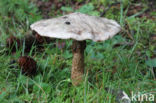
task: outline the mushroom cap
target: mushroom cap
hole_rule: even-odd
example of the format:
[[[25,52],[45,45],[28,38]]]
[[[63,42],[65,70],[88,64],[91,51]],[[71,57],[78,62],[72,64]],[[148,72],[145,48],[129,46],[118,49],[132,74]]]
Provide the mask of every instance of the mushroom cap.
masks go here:
[[[80,41],[89,39],[95,41],[103,41],[108,39],[112,37],[120,31],[121,29],[120,25],[115,21],[114,20],[110,20],[106,18],[98,17],[94,16],[90,16],[86,14],[81,14],[83,13],[75,12],[77,13],[73,13],[56,18],[49,19],[36,22],[30,26],[32,30],[36,31],[39,35],[49,37],[63,39],[74,39]]]

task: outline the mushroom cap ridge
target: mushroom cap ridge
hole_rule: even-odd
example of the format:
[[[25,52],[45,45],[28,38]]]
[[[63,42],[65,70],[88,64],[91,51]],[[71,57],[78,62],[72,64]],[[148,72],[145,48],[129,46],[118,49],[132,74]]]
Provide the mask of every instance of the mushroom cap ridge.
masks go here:
[[[49,37],[63,39],[72,39],[76,40],[81,41],[89,39],[95,41],[95,42],[99,41],[103,41],[108,39],[112,37],[120,31],[121,29],[120,25],[116,22],[116,21],[105,18],[93,16],[89,16],[89,15],[76,12],[77,13],[73,13],[56,18],[41,20],[36,22],[30,26],[32,30],[36,31],[39,35]]]

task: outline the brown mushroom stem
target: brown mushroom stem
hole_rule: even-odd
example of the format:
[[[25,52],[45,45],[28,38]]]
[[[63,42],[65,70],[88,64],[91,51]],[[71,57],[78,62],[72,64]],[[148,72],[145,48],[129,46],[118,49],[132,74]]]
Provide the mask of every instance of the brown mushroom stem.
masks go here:
[[[73,41],[72,48],[73,55],[72,66],[71,77],[73,85],[75,85],[75,86],[79,84],[80,84],[83,79],[84,69],[84,51],[86,47],[86,41]]]

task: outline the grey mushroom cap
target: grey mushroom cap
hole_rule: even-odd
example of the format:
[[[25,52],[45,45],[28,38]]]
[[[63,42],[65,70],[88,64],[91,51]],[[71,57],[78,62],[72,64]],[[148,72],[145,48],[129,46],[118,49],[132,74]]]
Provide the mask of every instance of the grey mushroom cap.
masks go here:
[[[116,22],[116,21],[105,18],[93,16],[89,16],[89,15],[76,12],[77,13],[73,13],[56,18],[49,19],[45,20],[41,20],[36,22],[30,26],[32,30],[36,31],[39,35],[49,37],[63,39],[73,39],[79,41],[87,40],[88,39],[92,40],[96,42],[99,41],[103,41],[108,39],[112,37],[120,31],[121,29],[120,25]]]

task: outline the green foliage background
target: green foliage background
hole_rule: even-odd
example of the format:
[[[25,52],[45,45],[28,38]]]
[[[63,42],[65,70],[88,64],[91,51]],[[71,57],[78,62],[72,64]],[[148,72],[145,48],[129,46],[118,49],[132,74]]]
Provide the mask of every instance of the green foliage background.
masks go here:
[[[125,91],[131,97],[131,91],[145,93],[149,93],[156,90],[155,86],[156,86],[155,70],[156,60],[155,61],[156,54],[155,49],[156,51],[156,41],[151,39],[152,35],[156,33],[156,22],[150,18],[144,17],[139,17],[140,13],[144,13],[144,10],[148,9],[147,0],[142,0],[138,3],[143,3],[144,7],[141,11],[134,14],[130,16],[127,16],[128,11],[130,6],[133,4],[134,0],[90,0],[90,2],[85,4],[84,0],[75,0],[73,1],[82,3],[80,8],[75,10],[68,0],[66,1],[66,5],[58,9],[51,7],[51,11],[48,15],[52,17],[62,15],[62,13],[75,12],[80,12],[85,13],[90,15],[99,16],[103,10],[102,8],[98,9],[102,4],[105,8],[110,4],[121,1],[120,6],[112,7],[106,12],[105,17],[110,19],[114,19],[119,22],[123,29],[123,31],[111,39],[104,42],[98,43],[87,40],[87,47],[85,51],[85,55],[86,71],[85,80],[80,86],[76,87],[72,86],[70,78],[70,70],[72,62],[72,52],[70,47],[72,42],[71,40],[66,40],[66,47],[62,50],[53,47],[54,43],[46,44],[44,45],[45,49],[43,53],[36,51],[35,46],[32,48],[31,52],[27,53],[24,52],[24,46],[20,49],[14,54],[9,53],[8,55],[6,52],[7,48],[5,48],[6,38],[12,35],[19,37],[21,37],[27,33],[30,29],[30,24],[43,18],[41,12],[34,2],[37,0],[0,0],[0,103],[69,103],[115,103],[115,96],[110,93],[109,91],[105,91],[105,86],[114,89],[121,89]],[[38,73],[33,77],[29,77],[21,74],[20,68],[10,68],[10,61],[13,59],[18,59],[22,54],[27,55],[33,57],[37,61],[38,65]],[[150,11],[150,15],[155,15],[155,11]],[[57,15],[54,15],[54,12],[57,12]],[[49,0],[42,0],[46,2]],[[130,33],[131,37],[128,37]],[[14,64],[15,66],[18,64]]]

